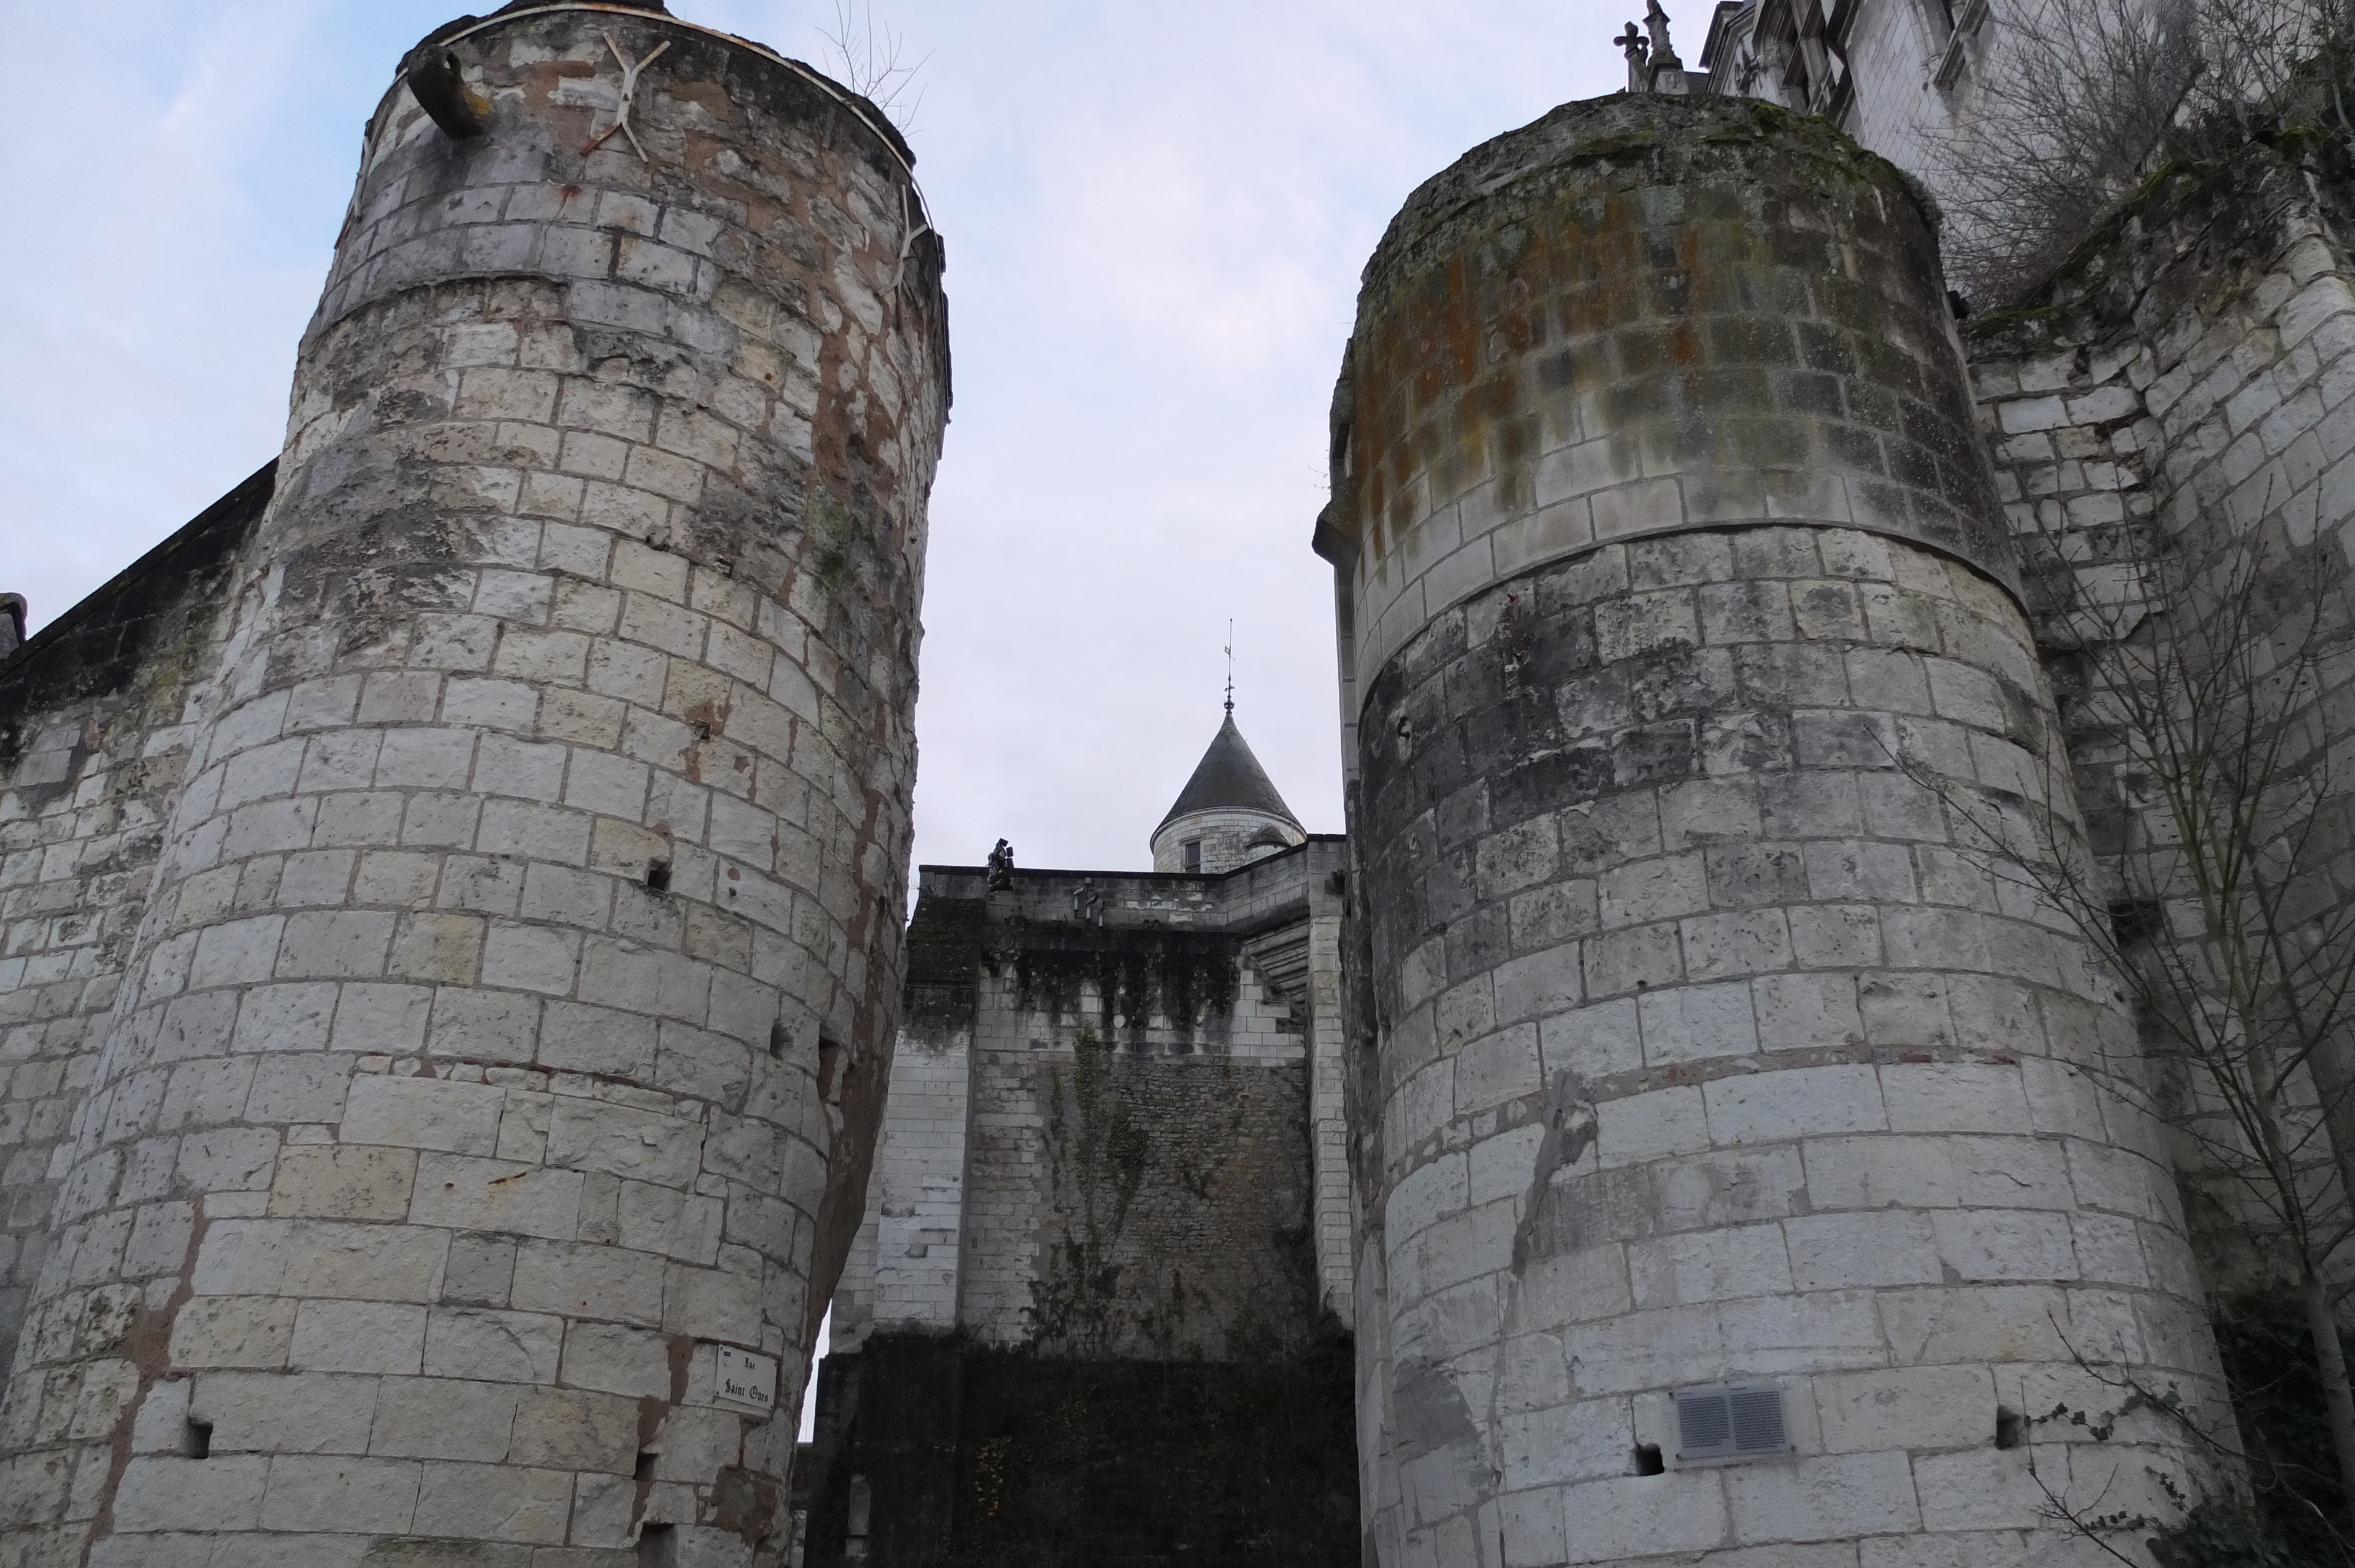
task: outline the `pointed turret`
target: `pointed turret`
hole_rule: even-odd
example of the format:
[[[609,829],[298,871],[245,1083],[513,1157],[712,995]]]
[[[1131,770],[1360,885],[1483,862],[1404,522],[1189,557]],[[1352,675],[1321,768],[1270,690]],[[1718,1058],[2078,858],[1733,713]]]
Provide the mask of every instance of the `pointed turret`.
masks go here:
[[[1225,718],[1194,772],[1151,839],[1156,871],[1220,874],[1303,842],[1307,837],[1235,725],[1231,700]]]

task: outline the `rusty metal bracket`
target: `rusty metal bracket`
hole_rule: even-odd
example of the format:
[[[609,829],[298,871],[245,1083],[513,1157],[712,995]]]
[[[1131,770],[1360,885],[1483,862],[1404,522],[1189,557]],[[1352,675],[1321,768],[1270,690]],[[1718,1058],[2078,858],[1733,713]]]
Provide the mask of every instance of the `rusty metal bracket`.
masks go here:
[[[639,74],[670,48],[671,43],[666,40],[640,60],[633,64],[608,31],[602,35],[608,48],[623,69],[616,122],[590,143],[583,153],[594,153],[617,132],[624,133],[643,163],[650,160],[631,122],[631,116]]]

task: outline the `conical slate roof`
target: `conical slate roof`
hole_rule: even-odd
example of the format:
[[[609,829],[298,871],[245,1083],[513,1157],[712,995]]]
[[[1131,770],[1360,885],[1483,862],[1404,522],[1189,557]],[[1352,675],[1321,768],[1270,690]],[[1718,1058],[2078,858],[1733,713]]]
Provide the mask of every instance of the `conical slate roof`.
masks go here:
[[[1236,726],[1231,710],[1187,785],[1160,824],[1162,828],[1177,818],[1199,811],[1215,810],[1246,810],[1273,815],[1298,828],[1297,821]]]

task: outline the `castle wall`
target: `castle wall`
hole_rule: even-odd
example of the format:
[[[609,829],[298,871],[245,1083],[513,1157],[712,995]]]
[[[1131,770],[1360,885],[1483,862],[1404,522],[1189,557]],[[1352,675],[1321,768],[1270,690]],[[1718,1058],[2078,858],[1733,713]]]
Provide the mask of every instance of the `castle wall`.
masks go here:
[[[865,1228],[837,1298],[833,1351],[821,1370],[822,1436],[813,1479],[812,1563],[1029,1562],[1049,1549],[1085,1562],[1181,1550],[1208,1561],[1351,1561],[1354,1499],[1345,1421],[1349,1383],[1331,1311],[1349,1302],[1349,1201],[1336,1002],[1343,844],[1327,838],[1215,876],[1018,871],[993,887],[989,873],[928,866],[911,936],[908,997]]]
[[[271,496],[272,473],[265,469],[0,664],[0,1356],[12,1361],[17,1331],[48,1251],[51,1213],[75,1116],[100,1066],[100,1048],[186,761],[190,696],[216,669],[230,562]],[[186,1248],[186,1206],[150,1215],[145,1244],[171,1254]]]
[[[807,1340],[853,1233],[897,1011],[923,511],[946,408],[944,311],[903,151],[870,111],[774,56],[657,16],[556,6],[481,23],[448,40],[488,108],[486,134],[453,140],[397,85],[371,124],[358,193],[299,366],[276,497],[238,560],[236,630],[187,729],[188,766],[58,1202],[56,1234],[0,1423],[16,1483],[5,1549],[28,1563],[492,1561],[562,1551],[569,1565],[777,1551]],[[614,50],[639,61],[665,47],[625,103]],[[584,152],[626,109],[633,131]]]
[[[2115,1405],[2077,1359],[2113,1364],[2222,1420],[2215,1359],[2155,1120],[2104,1073],[2132,1037],[2065,921],[1985,872],[1969,812],[2019,802],[2074,820],[2048,760],[2057,740],[1921,211],[1895,174],[1823,128],[1751,103],[1623,100],[1572,106],[1476,151],[1411,199],[1367,271],[1328,528],[1358,599],[1360,777],[1353,818],[1380,1036],[1379,1286],[1360,1298],[1362,1426],[1371,1548],[1383,1563],[1695,1562],[1831,1542],[1874,1567],[2095,1552],[2050,1519],[2046,1485],[2074,1504],[2164,1511],[2152,1471],[2199,1485],[2209,1460],[2168,1420],[2133,1418],[2103,1446],[2036,1431],[2035,1474],[2003,1414]],[[1753,1379],[1781,1391],[1785,1446],[1729,1465],[1681,1455],[1675,1391]]]
[[[1316,1233],[1347,1225],[1340,1109],[1331,1088],[1311,1107],[1312,1007],[1276,991],[1231,928],[1266,926],[1259,909],[1305,904],[1309,856],[1296,850],[1230,880],[1023,872],[1011,893],[988,894],[976,874],[930,870],[911,937],[918,954],[868,1206],[874,1261],[854,1263],[838,1295],[836,1346],[853,1351],[868,1333],[964,1331],[985,1343],[1098,1355],[1219,1357],[1235,1336],[1296,1334],[1318,1298]],[[951,965],[964,963],[962,995],[951,994]],[[1297,944],[1314,939],[1299,909]],[[1318,1182],[1333,1189],[1319,1213]]]
[[[894,1053],[886,1120],[869,1181],[868,1254],[846,1268],[846,1284],[865,1266],[858,1284],[868,1292],[862,1320],[845,1337],[843,1316],[837,1318],[837,1340],[850,1349],[868,1332],[953,1334],[958,1330],[975,1046],[970,1028],[939,1032],[903,1027]]]
[[[2067,680],[2085,683],[2075,660],[2107,658],[2113,639],[2160,627],[2169,588],[2158,577],[2177,551],[2209,552],[2214,567],[2234,571],[2264,556],[2280,567],[2264,586],[2261,620],[2286,639],[2320,603],[2323,649],[2344,634],[2355,493],[2355,276],[2307,170],[2272,148],[2256,147],[2227,170],[2171,175],[2126,207],[2095,247],[2018,311],[1973,323],[1968,334],[1982,418],[2010,523],[2039,561],[2040,631]],[[2200,1136],[2174,1139],[2204,1274],[2211,1289],[2227,1295],[2281,1278],[2279,1228],[2209,1153],[2238,1142],[2222,1106],[2201,1103],[2196,1081],[2172,1086]],[[2143,768],[2093,704],[2065,709],[2080,796],[2112,886],[2124,895],[2123,861],[2173,840],[2176,829],[2138,776]],[[2312,749],[2296,763],[2323,800],[2300,854],[2318,884],[2342,883],[2355,839],[2342,769],[2332,759],[2351,731],[2340,659],[2329,658],[2304,709]],[[2352,1064],[2328,1057],[2320,1063],[2331,1097],[2345,1107]],[[2321,1167],[2334,1152],[2321,1140],[2307,1152]],[[2340,1150],[2355,1142],[2350,1123],[2336,1129]],[[2159,635],[2183,636],[2179,612]]]

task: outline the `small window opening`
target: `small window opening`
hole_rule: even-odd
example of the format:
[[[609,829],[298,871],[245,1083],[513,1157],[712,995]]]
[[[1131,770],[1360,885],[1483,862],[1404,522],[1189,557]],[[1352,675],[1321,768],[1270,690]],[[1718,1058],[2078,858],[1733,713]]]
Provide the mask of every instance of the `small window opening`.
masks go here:
[[[791,1038],[783,1020],[773,1022],[769,1037],[769,1053],[773,1060],[783,1061]]]
[[[214,1426],[212,1423],[191,1418],[186,1421],[182,1447],[184,1457],[196,1459],[209,1458]]]
[[[1658,1476],[1665,1473],[1665,1463],[1661,1449],[1657,1444],[1636,1444],[1634,1456],[1635,1472],[1639,1477]]]
[[[677,1526],[667,1523],[648,1523],[642,1527],[638,1542],[638,1568],[677,1568],[680,1559]]]
[[[655,1478],[656,1453],[649,1449],[637,1453],[634,1472],[634,1479],[640,1482],[650,1482]]]
[[[645,877],[645,885],[651,892],[670,892],[672,881],[672,863],[665,858],[649,862]]]
[[[819,1054],[818,1086],[822,1100],[831,1102],[835,1097],[837,1075],[842,1054],[842,1047],[837,1042],[821,1036]]]
[[[2019,1413],[2007,1406],[1999,1406],[1997,1413],[1995,1444],[1998,1449],[2015,1449],[2021,1446],[2024,1431],[2023,1423]]]
[[[1189,874],[1199,874],[1202,868],[1202,845],[1200,840],[1188,840],[1181,842],[1181,862],[1183,871]]]

